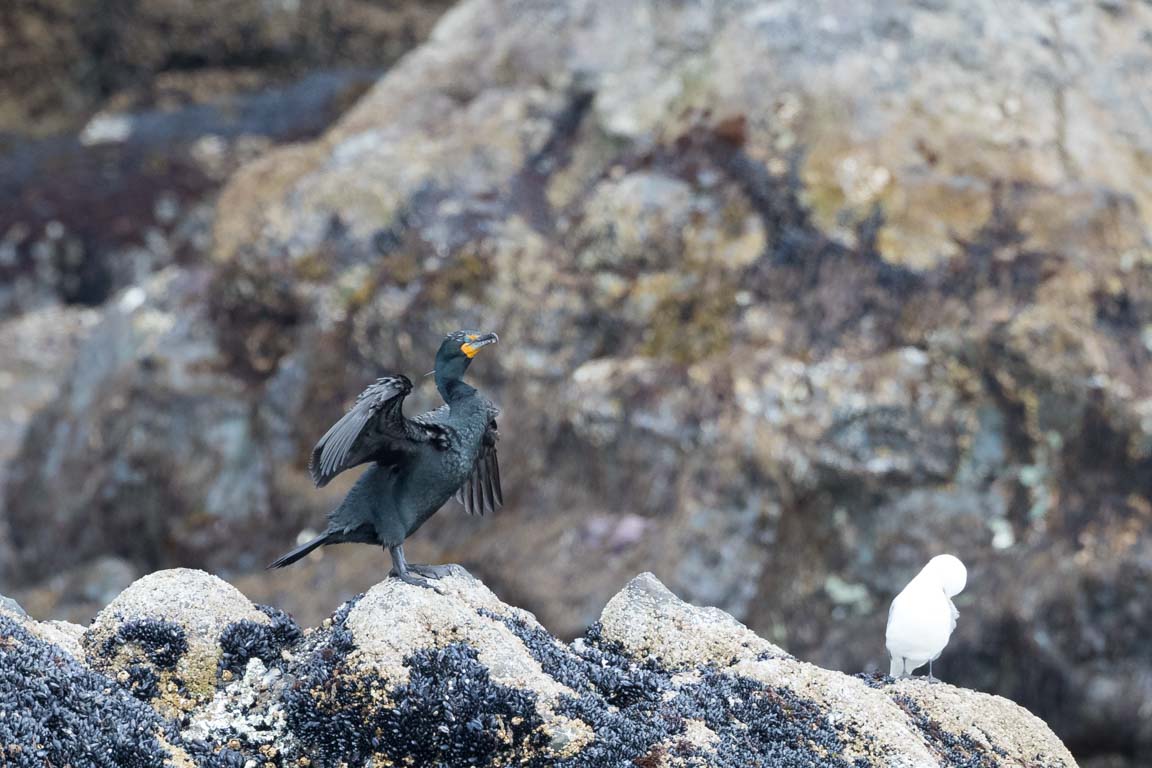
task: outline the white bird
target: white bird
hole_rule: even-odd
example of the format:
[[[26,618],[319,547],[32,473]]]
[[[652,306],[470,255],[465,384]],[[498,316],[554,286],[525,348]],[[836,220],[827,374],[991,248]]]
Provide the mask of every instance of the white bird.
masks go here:
[[[934,557],[926,565],[893,600],[889,613],[886,634],[886,645],[891,657],[891,677],[911,676],[913,671],[927,663],[929,667],[929,679],[933,680],[931,664],[944,650],[956,625],[959,614],[951,599],[965,588],[967,575],[966,568],[958,558],[947,554]]]

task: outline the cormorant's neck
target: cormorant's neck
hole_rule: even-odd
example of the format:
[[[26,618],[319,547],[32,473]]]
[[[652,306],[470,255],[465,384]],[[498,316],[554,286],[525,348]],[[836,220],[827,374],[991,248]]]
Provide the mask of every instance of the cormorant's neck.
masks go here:
[[[455,376],[446,376],[437,371],[435,377],[437,388],[445,402],[450,404],[468,397],[476,393],[475,388],[464,382],[462,378]]]

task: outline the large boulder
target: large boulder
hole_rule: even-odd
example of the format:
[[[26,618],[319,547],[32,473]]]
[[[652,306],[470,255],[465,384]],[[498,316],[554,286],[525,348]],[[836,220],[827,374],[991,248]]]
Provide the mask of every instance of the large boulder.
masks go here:
[[[275,463],[273,442],[258,438],[262,418],[243,382],[216,374],[217,348],[205,308],[198,300],[211,283],[206,272],[168,269],[141,286],[126,290],[107,308],[82,349],[59,398],[28,427],[23,451],[48,451],[53,459],[35,468],[16,461],[7,480],[7,518],[14,556],[4,564],[8,575],[48,576],[58,569],[53,559],[61,541],[70,541],[68,558],[83,560],[104,553],[117,554],[147,568],[189,557],[199,563],[211,562],[221,540],[247,541],[271,516],[271,500],[264,479]],[[250,568],[261,563],[258,551],[238,560],[236,551],[221,551],[215,564]],[[88,477],[82,489],[64,478]],[[50,422],[69,424],[61,431]],[[91,526],[92,514],[102,524]]]
[[[223,659],[229,628],[236,626],[250,627],[255,633],[270,623],[269,616],[259,610],[234,587],[202,571],[187,569],[172,569],[151,574],[133,583],[97,615],[83,637],[85,657],[91,667],[110,676],[139,677],[132,683],[157,688],[156,693],[181,693],[187,696],[201,696],[214,689],[218,674],[226,668]]]
[[[109,304],[60,397],[34,417],[4,491],[17,551],[7,578],[28,581],[107,548],[148,568],[176,558],[243,570],[271,558],[335,503],[347,484],[305,493],[308,448],[361,386],[383,372],[424,373],[441,332],[468,325],[496,328],[505,342],[473,367],[473,379],[506,410],[500,424],[508,506],[491,520],[473,521],[446,510],[413,538],[426,557],[465,561],[567,638],[579,634],[626,575],[650,568],[686,598],[724,608],[779,645],[835,669],[881,666],[884,605],[931,555],[952,550],[972,568],[952,662],[963,674],[1040,711],[1085,755],[1148,753],[1149,736],[1142,721],[1101,712],[1143,711],[1152,701],[1141,637],[1152,631],[1145,593],[1152,492],[1152,206],[1147,169],[1152,129],[1141,109],[1152,64],[1147,3],[857,4],[749,0],[721,3],[465,0],[321,139],[271,151],[232,176],[216,209],[212,265],[167,272],[126,303]],[[303,582],[342,571],[345,589],[361,584],[382,555],[343,549],[301,564]],[[61,532],[85,531],[93,507],[110,511],[115,524],[63,552]],[[1101,620],[1123,616],[1123,643],[1105,642]],[[146,547],[118,534],[146,521]],[[411,411],[435,402],[427,385],[412,397]],[[144,354],[104,355],[126,338]],[[987,632],[1004,639],[990,655]]]
[[[610,601],[600,621],[571,646],[553,637],[528,613],[503,603],[481,583],[458,567],[430,590],[388,579],[344,605],[315,629],[286,633],[291,621],[272,610],[274,628],[233,587],[206,574],[178,569],[144,577],[109,605],[85,635],[86,656],[72,657],[29,629],[37,622],[0,611],[1,703],[34,700],[0,723],[9,758],[35,753],[56,764],[88,765],[87,756],[108,749],[123,765],[222,766],[518,765],[561,768],[712,766],[947,767],[972,766],[1075,768],[1076,762],[1043,722],[1010,701],[941,683],[838,673],[796,660],[715,608],[698,608],[682,602],[650,574],[642,574]],[[197,695],[187,695],[180,706],[141,681],[147,663],[179,671],[202,653],[220,669]],[[128,671],[105,666],[129,646],[142,658]]]

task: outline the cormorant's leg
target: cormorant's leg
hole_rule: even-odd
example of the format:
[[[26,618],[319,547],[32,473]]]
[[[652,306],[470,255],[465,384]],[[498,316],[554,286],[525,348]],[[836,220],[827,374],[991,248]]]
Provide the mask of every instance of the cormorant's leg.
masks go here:
[[[439,592],[437,588],[424,579],[414,575],[410,572],[403,553],[402,545],[397,545],[388,548],[393,564],[390,575],[398,578],[406,583],[430,589]]]
[[[408,564],[408,570],[412,572],[431,579],[440,579],[451,574],[453,566],[449,564],[439,565],[417,564]]]

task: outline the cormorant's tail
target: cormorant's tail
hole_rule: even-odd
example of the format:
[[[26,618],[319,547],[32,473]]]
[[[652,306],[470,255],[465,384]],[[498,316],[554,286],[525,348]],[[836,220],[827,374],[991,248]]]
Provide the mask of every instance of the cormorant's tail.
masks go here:
[[[306,556],[314,550],[322,545],[328,543],[330,535],[329,533],[324,533],[285,554],[267,566],[266,569],[282,568],[292,564]]]

